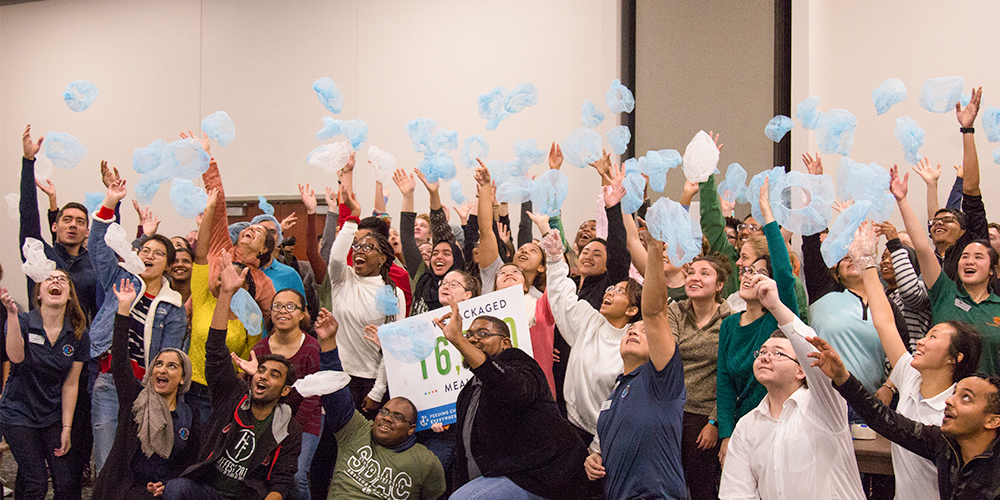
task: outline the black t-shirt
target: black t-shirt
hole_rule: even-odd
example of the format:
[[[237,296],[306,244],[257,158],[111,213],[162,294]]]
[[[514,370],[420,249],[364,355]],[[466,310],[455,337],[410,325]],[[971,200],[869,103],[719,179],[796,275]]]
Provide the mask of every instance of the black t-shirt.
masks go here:
[[[223,450],[215,464],[215,472],[208,482],[218,494],[224,498],[235,500],[241,500],[246,494],[245,478],[256,464],[251,463],[257,445],[263,436],[270,432],[273,416],[273,412],[263,420],[254,419],[253,428],[242,427],[235,421],[230,424],[233,430],[227,438]]]
[[[175,411],[170,412],[174,431],[174,442],[169,459],[154,453],[151,457],[146,457],[141,448],[137,450],[130,464],[137,484],[145,484],[151,482],[165,482],[171,477],[171,464],[184,459],[184,455],[187,445],[193,420],[193,413],[191,409],[186,403],[178,402]]]

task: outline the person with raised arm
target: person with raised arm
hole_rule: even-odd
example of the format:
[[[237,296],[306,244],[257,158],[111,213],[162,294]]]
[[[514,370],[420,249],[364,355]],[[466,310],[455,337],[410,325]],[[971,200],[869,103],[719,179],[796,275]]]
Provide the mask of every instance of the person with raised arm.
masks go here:
[[[272,354],[259,357],[257,369],[248,382],[236,374],[225,340],[231,301],[235,292],[245,284],[249,268],[237,273],[228,250],[220,253],[222,265],[220,270],[219,295],[206,344],[206,374],[211,401],[212,412],[196,462],[185,470],[180,477],[167,481],[163,496],[165,500],[227,499],[232,500],[278,500],[289,498],[294,489],[294,476],[301,447],[302,428],[293,417],[291,408],[284,401],[296,379],[295,367],[284,356]]]
[[[923,424],[908,418],[894,411],[864,388],[862,384],[848,371],[834,348],[822,338],[815,337],[808,340],[819,350],[808,355],[816,360],[810,364],[819,368],[829,377],[840,394],[874,431],[902,447],[934,463],[937,470],[936,479],[941,499],[970,500],[1000,498],[1000,407],[1000,376],[975,373],[957,382],[953,394],[945,400],[944,415],[940,426]]]
[[[119,308],[118,299],[113,292],[113,287],[123,279],[129,280],[138,291],[137,297],[130,306],[131,325],[129,334],[128,355],[135,377],[141,380],[155,355],[165,348],[183,349],[187,330],[187,318],[181,295],[170,287],[170,282],[166,275],[175,258],[175,249],[168,238],[157,234],[147,239],[138,251],[138,256],[144,265],[144,271],[136,276],[119,265],[119,257],[106,241],[106,236],[115,216],[115,208],[127,194],[126,181],[120,179],[111,183],[101,207],[93,216],[93,230],[88,242],[89,254],[105,297],[101,308],[94,318],[90,331],[90,355],[98,361],[98,374],[93,386],[91,423],[94,437],[94,461],[96,472],[100,472],[115,440],[118,425],[119,403],[115,380],[112,371],[111,348],[116,312]]]
[[[591,453],[585,463],[585,470],[592,481],[603,478],[605,497],[610,499],[631,498],[656,498],[685,499],[688,495],[682,458],[682,425],[686,395],[683,364],[669,317],[663,263],[664,244],[656,240],[643,228],[641,235],[648,249],[646,269],[650,272],[645,280],[642,301],[643,319],[630,325],[626,334],[620,341],[620,353],[625,370],[618,379],[613,391],[601,409],[598,425],[599,450]],[[714,490],[713,480],[707,485]]]
[[[199,446],[200,424],[196,410],[186,403],[183,396],[190,387],[192,372],[190,359],[181,349],[165,348],[156,355],[141,382],[135,378],[128,357],[129,332],[131,323],[130,306],[136,298],[137,290],[130,281],[123,279],[112,289],[119,303],[112,343],[112,368],[119,399],[119,427],[110,454],[95,483],[93,493],[93,498],[138,499],[150,499],[162,496],[165,482],[178,476],[193,463]]]
[[[918,340],[913,354],[909,353],[898,333],[888,299],[881,293],[882,287],[875,265],[874,255],[878,237],[870,222],[866,222],[859,229],[849,250],[855,264],[859,268],[868,296],[873,320],[892,370],[889,380],[899,392],[897,411],[902,415],[925,424],[941,425],[946,400],[954,393],[955,383],[976,371],[982,349],[979,333],[968,324],[960,321],[943,322],[934,326],[925,337]],[[896,482],[896,499],[939,499],[936,471],[932,462],[893,444],[892,449],[893,470]]]
[[[847,403],[837,394],[823,370],[807,361],[815,350],[806,338],[814,335],[814,331],[800,320],[779,295],[779,287],[775,281],[765,276],[753,276],[748,284],[760,302],[774,316],[777,329],[763,342],[756,345],[752,356],[754,377],[766,388],[766,395],[755,409],[739,420],[732,436],[723,470],[719,496],[723,500],[749,499],[776,500],[781,498],[859,500],[864,498],[847,416]]]
[[[740,284],[739,295],[747,304],[745,311],[731,314],[723,320],[719,330],[718,364],[716,374],[716,402],[720,442],[719,461],[724,464],[729,439],[738,421],[757,406],[767,393],[766,389],[754,376],[752,351],[761,345],[777,327],[777,320],[770,310],[764,307],[752,284],[756,276],[765,276],[776,280],[783,304],[795,313],[799,310],[795,290],[795,281],[783,236],[770,208],[767,181],[759,192],[760,204],[765,220],[764,233],[770,255],[761,257],[739,268]]]
[[[891,179],[890,190],[895,197],[907,231],[913,236],[913,242],[924,281],[931,284],[928,292],[934,324],[952,321],[961,321],[969,324],[980,333],[983,345],[983,354],[980,358],[978,370],[989,374],[999,373],[997,354],[1000,349],[1000,328],[993,319],[1000,315],[1000,297],[990,290],[990,281],[996,278],[996,268],[1000,257],[987,240],[973,240],[966,243],[964,247],[956,250],[959,254],[958,267],[958,282],[954,281],[946,275],[929,240],[920,236],[926,234],[907,198],[909,173],[900,178],[896,165],[890,171]]]
[[[917,256],[914,249],[904,245],[894,225],[887,221],[876,225],[878,234],[886,236],[886,247],[879,266],[881,278],[886,284],[885,293],[904,317],[908,331],[908,349],[911,353],[916,347],[916,343],[926,335],[931,326],[931,310],[926,285],[919,276],[916,266]]]
[[[75,485],[80,480],[80,469],[74,466],[75,455],[68,455],[72,445],[71,437],[81,372],[85,361],[89,360],[89,340],[86,316],[81,307],[72,281],[65,271],[56,269],[35,286],[31,298],[36,307],[29,312],[19,313],[13,298],[5,288],[0,288],[0,300],[7,312],[5,343],[6,358],[12,364],[0,404],[0,420],[3,424],[3,435],[18,466],[15,487],[17,498],[40,500],[45,499],[50,475],[56,498],[73,498]]]

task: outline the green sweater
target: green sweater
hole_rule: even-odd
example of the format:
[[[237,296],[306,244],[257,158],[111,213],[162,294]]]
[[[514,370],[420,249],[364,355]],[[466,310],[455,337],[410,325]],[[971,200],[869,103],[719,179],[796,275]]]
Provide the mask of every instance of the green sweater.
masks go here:
[[[717,375],[717,412],[720,438],[726,438],[732,435],[737,420],[755,408],[768,392],[755,378],[753,372],[753,354],[778,328],[778,322],[769,311],[745,327],[740,325],[742,312],[733,314],[724,319],[720,327]],[[793,313],[798,313],[794,277],[783,238],[777,223],[773,222],[763,227],[771,257],[773,277],[777,283],[780,299]]]

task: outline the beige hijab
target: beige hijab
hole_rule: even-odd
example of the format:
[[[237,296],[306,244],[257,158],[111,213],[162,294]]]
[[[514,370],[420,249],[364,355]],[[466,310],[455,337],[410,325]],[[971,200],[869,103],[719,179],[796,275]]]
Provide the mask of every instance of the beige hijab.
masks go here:
[[[169,458],[173,447],[174,433],[173,424],[167,400],[161,396],[152,388],[151,379],[152,367],[163,353],[168,352],[176,353],[180,359],[183,371],[182,379],[177,392],[178,402],[183,401],[179,398],[190,389],[192,375],[192,367],[191,362],[187,354],[180,350],[172,348],[162,350],[151,362],[142,381],[143,388],[134,402],[132,409],[137,428],[142,452],[149,458],[155,453],[164,458]]]

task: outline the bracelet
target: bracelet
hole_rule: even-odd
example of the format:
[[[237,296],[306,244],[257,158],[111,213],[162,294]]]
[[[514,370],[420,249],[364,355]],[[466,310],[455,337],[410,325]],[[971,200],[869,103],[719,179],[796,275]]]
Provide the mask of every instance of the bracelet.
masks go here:
[[[887,388],[894,393],[898,393],[898,388],[894,387],[895,386],[890,386],[888,382],[887,382],[883,384],[882,387]]]
[[[72,428],[72,426],[70,425],[64,425],[61,427],[66,428]]]
[[[960,127],[960,132],[963,134],[970,133],[974,133],[975,131],[974,127]]]
[[[717,421],[713,419],[709,419],[708,422],[710,424],[714,426],[718,427]]]

